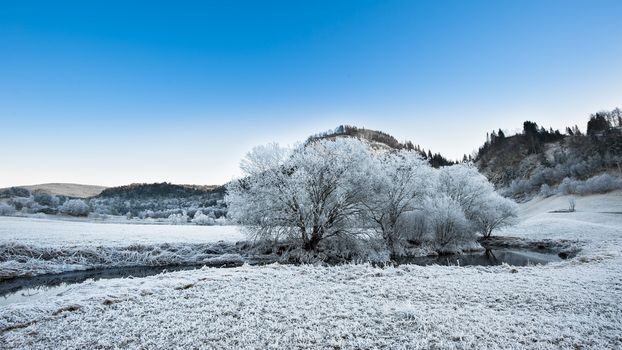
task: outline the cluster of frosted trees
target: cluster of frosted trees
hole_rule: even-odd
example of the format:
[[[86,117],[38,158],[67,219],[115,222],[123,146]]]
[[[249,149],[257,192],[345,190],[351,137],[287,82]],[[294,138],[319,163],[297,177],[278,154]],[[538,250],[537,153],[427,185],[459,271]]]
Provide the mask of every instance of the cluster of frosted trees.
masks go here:
[[[88,204],[84,200],[78,199],[71,199],[64,196],[57,196],[39,192],[32,194],[26,189],[15,187],[1,191],[0,198],[7,198],[6,203],[0,203],[0,215],[17,215],[43,213],[48,214],[62,214],[74,216],[87,216],[91,210]]]
[[[265,242],[293,242],[308,251],[317,251],[321,248],[380,239],[392,256],[405,254],[409,246],[432,245],[436,251],[448,251],[462,243],[474,243],[478,233],[488,237],[494,229],[511,223],[516,214],[515,203],[498,195],[488,181],[473,166],[459,165],[435,169],[413,151],[375,152],[363,143],[355,139],[331,140],[319,140],[290,150],[274,145],[261,146],[253,149],[242,162],[241,167],[245,176],[228,184],[226,200],[230,218],[245,226],[252,238]]]
[[[226,208],[219,201],[215,200],[202,198],[198,196],[191,197],[169,198],[154,197],[148,198],[125,199],[119,197],[101,198],[92,198],[88,201],[95,213],[102,215],[124,215],[129,218],[150,219],[165,219],[180,215],[185,211],[191,219],[199,211],[204,213],[213,215],[217,218],[222,217],[226,215]]]

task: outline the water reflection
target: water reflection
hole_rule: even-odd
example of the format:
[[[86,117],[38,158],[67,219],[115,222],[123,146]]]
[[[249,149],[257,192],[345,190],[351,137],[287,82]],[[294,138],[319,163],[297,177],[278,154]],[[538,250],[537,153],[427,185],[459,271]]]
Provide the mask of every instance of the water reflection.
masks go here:
[[[397,263],[404,264],[412,264],[424,266],[433,265],[456,266],[470,266],[474,265],[481,266],[489,266],[500,265],[504,263],[515,266],[523,266],[545,264],[550,262],[561,261],[561,258],[556,254],[536,252],[524,250],[494,249],[486,249],[485,251],[458,255],[445,255],[424,257],[408,258],[399,259]]]

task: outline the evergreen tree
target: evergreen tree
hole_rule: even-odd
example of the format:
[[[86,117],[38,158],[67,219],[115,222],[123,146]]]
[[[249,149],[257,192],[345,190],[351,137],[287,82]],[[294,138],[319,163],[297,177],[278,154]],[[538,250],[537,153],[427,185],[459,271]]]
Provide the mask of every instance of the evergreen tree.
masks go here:
[[[602,132],[606,130],[610,127],[610,124],[606,117],[605,113],[600,112],[591,116],[587,124],[587,135],[594,135],[598,133]]]

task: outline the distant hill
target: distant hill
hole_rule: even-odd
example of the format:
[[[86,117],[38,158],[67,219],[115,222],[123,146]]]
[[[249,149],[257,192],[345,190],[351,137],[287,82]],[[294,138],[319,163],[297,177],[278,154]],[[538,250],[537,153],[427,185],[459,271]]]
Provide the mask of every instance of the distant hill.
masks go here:
[[[98,195],[107,188],[103,186],[66,183],[44,183],[46,184],[41,184],[25,186],[19,186],[19,187],[25,188],[32,192],[38,192],[47,193],[52,195],[56,195],[79,198],[86,198]]]
[[[102,191],[97,197],[100,198],[112,198],[112,197],[128,199],[175,198],[185,198],[195,196],[203,196],[210,194],[220,197],[224,197],[224,186],[181,185],[164,182],[162,183],[154,183],[150,184],[144,183],[137,183],[124,186],[114,187],[108,188]]]
[[[177,215],[182,220],[188,220],[187,215],[191,218],[199,211],[207,215],[213,215],[214,219],[226,215],[226,207],[223,200],[225,195],[225,186],[180,185],[164,182],[162,183],[137,183],[123,186],[108,188],[103,191],[97,196],[90,199],[89,203],[95,212],[116,215],[128,215],[132,217],[165,219]]]

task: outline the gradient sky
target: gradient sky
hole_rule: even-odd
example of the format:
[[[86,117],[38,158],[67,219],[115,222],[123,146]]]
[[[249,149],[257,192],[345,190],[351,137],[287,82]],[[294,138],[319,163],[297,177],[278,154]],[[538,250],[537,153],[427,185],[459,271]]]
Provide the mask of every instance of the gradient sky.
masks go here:
[[[292,144],[312,134],[346,124],[382,130],[455,159],[473,151],[485,140],[486,132],[496,127],[515,133],[526,119],[557,128],[577,124],[583,129],[590,113],[622,105],[622,1],[363,1],[132,1],[5,1],[0,3],[0,187],[48,182],[68,182],[107,185],[162,181],[177,183],[221,184],[238,175],[239,161],[252,146],[272,142]]]

